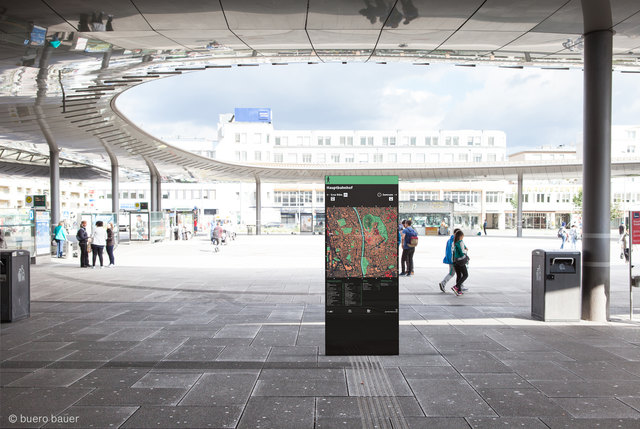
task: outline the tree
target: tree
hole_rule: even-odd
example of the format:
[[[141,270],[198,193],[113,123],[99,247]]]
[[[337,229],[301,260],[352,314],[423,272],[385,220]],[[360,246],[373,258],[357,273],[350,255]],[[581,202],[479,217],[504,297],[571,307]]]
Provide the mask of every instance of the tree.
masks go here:
[[[582,208],[583,192],[581,188],[578,193],[573,197],[573,201],[574,209],[577,213],[581,213],[582,212]]]
[[[620,203],[619,202],[615,202],[611,207],[611,213],[610,217],[612,221],[615,220],[620,219],[624,217],[624,214],[620,207]]]

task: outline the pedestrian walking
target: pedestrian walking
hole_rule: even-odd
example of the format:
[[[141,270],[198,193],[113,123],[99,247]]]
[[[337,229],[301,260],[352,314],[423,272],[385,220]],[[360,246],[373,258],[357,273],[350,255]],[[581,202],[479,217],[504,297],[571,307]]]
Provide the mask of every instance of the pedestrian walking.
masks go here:
[[[575,224],[573,224],[568,232],[568,234],[572,249],[576,249],[577,243],[578,237],[579,239],[579,234],[577,228]]]
[[[629,237],[628,233],[625,229],[625,227],[621,225],[620,229],[621,233],[619,240],[621,248],[620,260],[624,258],[627,263],[629,262],[630,253],[629,244]]]
[[[486,217],[484,220],[483,227],[484,233],[486,237],[487,234],[487,230],[486,232],[488,222],[487,221]]]
[[[463,294],[463,284],[468,277],[467,264],[469,260],[466,246],[463,241],[464,235],[463,231],[457,231],[454,237],[454,266],[456,274],[456,284],[452,288],[453,292],[458,296]]]
[[[88,247],[88,240],[89,238],[86,229],[87,221],[81,221],[80,227],[77,232],[76,236],[80,250],[80,268],[89,268]]]
[[[54,230],[54,239],[57,244],[57,258],[63,258],[63,249],[64,243],[67,239],[66,232],[64,226],[64,221],[60,221]]]
[[[107,233],[103,226],[104,225],[102,221],[97,221],[93,232],[91,236],[91,247],[93,255],[92,260],[92,267],[95,268],[96,260],[98,257],[100,261],[100,267],[103,268],[103,251],[106,244],[107,237]]]
[[[440,289],[443,293],[447,293],[445,289],[446,285],[449,281],[455,275],[454,260],[453,256],[454,252],[454,244],[455,234],[461,229],[455,228],[452,235],[449,238],[446,244],[445,249],[445,255],[443,261],[443,263],[447,264],[449,269],[448,272],[443,279],[439,284]]]
[[[561,238],[561,245],[560,249],[563,249],[568,237],[568,234],[566,230],[566,224],[563,220],[557,234],[558,238]]]
[[[106,244],[106,249],[109,259],[109,263],[108,268],[115,268],[115,258],[113,253],[115,244],[115,238],[114,225],[110,222],[108,225],[106,232],[107,233]]]
[[[401,237],[402,248],[403,248],[401,260],[401,264],[402,270],[400,275],[410,276],[414,274],[414,269],[413,256],[415,252],[415,246],[417,245],[412,243],[412,239],[417,239],[417,232],[411,227],[412,223],[411,220],[405,220],[405,227],[402,232]]]

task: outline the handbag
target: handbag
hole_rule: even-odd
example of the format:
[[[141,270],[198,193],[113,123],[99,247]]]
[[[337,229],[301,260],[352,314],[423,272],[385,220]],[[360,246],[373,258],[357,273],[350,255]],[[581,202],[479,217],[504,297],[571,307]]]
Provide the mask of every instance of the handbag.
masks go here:
[[[467,264],[469,262],[470,258],[466,254],[462,257],[458,258],[454,261],[454,265],[459,266],[463,266]]]

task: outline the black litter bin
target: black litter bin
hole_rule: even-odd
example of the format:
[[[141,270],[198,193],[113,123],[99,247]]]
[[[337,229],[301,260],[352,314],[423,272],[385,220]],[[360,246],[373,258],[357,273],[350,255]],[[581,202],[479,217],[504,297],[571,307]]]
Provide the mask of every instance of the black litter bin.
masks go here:
[[[30,316],[30,255],[29,251],[23,250],[4,250],[0,252],[0,291],[2,300],[1,307],[1,322],[13,322]]]
[[[547,250],[537,249],[532,252],[532,279],[531,302],[531,314],[534,319],[546,321],[579,321],[581,317],[581,255],[579,251]]]

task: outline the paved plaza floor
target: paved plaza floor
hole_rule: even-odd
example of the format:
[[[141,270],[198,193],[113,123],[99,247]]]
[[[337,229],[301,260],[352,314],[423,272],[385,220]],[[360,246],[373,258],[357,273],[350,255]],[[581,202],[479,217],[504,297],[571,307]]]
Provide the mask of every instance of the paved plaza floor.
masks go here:
[[[640,428],[640,322],[629,320],[628,270],[619,257],[618,244],[612,241],[611,323],[545,323],[530,319],[531,250],[558,247],[559,240],[549,237],[518,238],[489,236],[466,238],[471,258],[467,293],[463,296],[440,292],[438,284],[448,269],[442,262],[446,237],[420,237],[414,277],[400,279],[400,356],[326,356],[324,350],[324,239],[320,236],[242,236],[216,253],[204,236],[190,241],[122,244],[116,251],[116,269],[80,269],[77,257],[32,265],[31,318],[1,326],[0,384],[0,427],[158,428],[173,427],[208,428],[494,428]]]

